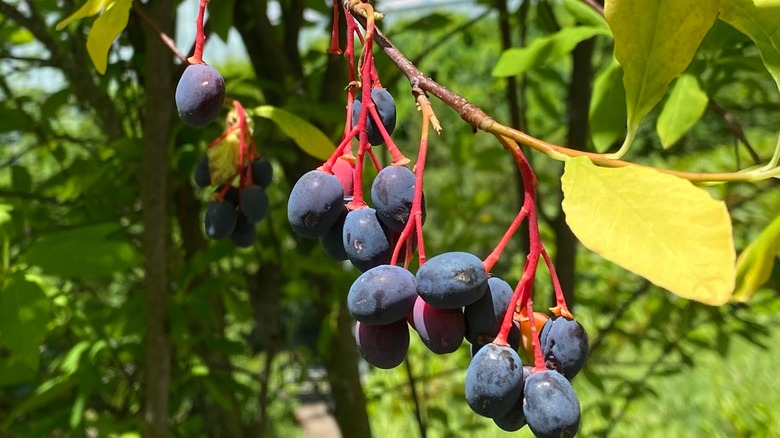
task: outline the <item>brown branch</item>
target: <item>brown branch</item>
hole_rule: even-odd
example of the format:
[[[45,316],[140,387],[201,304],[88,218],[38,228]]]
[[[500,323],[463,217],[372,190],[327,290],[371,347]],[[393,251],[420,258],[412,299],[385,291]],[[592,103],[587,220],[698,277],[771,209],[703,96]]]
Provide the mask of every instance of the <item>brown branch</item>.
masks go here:
[[[604,7],[595,0],[583,0],[584,4],[585,3],[591,7],[599,13],[599,14],[604,15]]]
[[[559,160],[564,160],[568,157],[586,156],[595,164],[604,167],[625,167],[631,165],[654,170],[688,180],[692,182],[725,182],[750,180],[749,176],[734,172],[715,173],[697,172],[687,172],[642,165],[618,159],[612,159],[603,154],[581,151],[553,144],[534,137],[516,129],[502,124],[494,120],[480,108],[461,96],[425,75],[407,58],[398,50],[379,28],[375,28],[374,41],[385,53],[407,78],[413,88],[418,87],[433,95],[457,112],[463,120],[470,124],[476,130],[481,130],[492,134],[498,137],[508,137],[519,143],[537,150]],[[351,8],[352,16],[365,28],[366,21],[359,12]],[[345,5],[350,6],[350,0],[346,0]]]
[[[747,150],[755,164],[761,164],[761,159],[746,137],[743,129],[740,123],[736,119],[733,114],[728,111],[715,102],[712,98],[708,102],[708,109],[712,111],[722,118],[733,135]]]
[[[160,30],[157,25],[145,12],[138,1],[133,1],[132,6],[135,13],[139,16],[146,26],[150,28],[153,32],[157,34],[159,38],[174,54],[178,58],[185,64],[188,64],[187,56],[181,52],[175,44],[174,40],[164,32]]]

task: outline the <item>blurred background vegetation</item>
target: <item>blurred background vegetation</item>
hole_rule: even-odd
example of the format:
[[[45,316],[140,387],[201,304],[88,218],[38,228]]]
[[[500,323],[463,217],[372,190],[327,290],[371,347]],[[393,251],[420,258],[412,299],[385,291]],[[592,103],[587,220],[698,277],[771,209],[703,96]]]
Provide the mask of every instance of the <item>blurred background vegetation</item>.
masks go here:
[[[76,0],[0,1],[0,245],[0,436],[135,436],[284,437],[325,436],[306,430],[301,408],[317,403],[327,409],[345,437],[489,437],[509,435],[470,411],[463,397],[463,380],[469,359],[468,344],[449,356],[434,356],[413,336],[407,364],[391,371],[375,370],[359,359],[343,301],[357,270],[329,260],[317,243],[293,236],[286,221],[286,196],[299,175],[319,165],[267,120],[255,119],[255,142],[275,166],[270,216],[258,225],[258,243],[248,250],[206,240],[200,223],[208,193],[194,188],[192,172],[206,145],[221,133],[221,122],[198,131],[181,125],[173,107],[173,90],[183,68],[139,17],[139,10],[170,36],[192,23],[175,19],[178,5],[195,14],[197,1],[157,0],[135,4],[128,28],[115,43],[106,74],[98,77],[84,47],[89,18],[56,33],[53,25],[82,5]],[[583,406],[581,436],[780,437],[780,395],[774,379],[780,351],[778,272],[750,302],[714,308],[682,300],[580,248],[566,226],[560,206],[561,163],[530,152],[539,181],[543,239],[554,257],[574,312],[590,334],[593,354],[574,384]],[[382,27],[397,46],[427,74],[503,121],[553,143],[592,150],[588,126],[593,82],[611,64],[611,40],[599,36],[517,77],[495,78],[490,74],[503,50],[576,24],[579,17],[559,1],[376,2],[391,12]],[[343,58],[327,55],[330,9],[322,0],[211,0],[207,30],[212,41],[232,39],[221,51],[242,47],[237,57],[206,51],[206,58],[226,77],[228,95],[249,108],[262,104],[283,107],[314,123],[337,143],[343,126],[347,66]],[[778,92],[750,40],[721,23],[708,36],[691,68],[701,79],[712,102],[702,119],[673,149],[662,151],[652,120],[645,122],[630,157],[637,162],[691,170],[732,171],[753,163],[750,150],[737,139],[735,126],[744,130],[754,152],[766,162],[777,134]],[[425,185],[428,216],[425,229],[428,256],[454,249],[487,256],[515,215],[521,198],[512,160],[491,136],[473,131],[443,104],[432,102],[445,131],[431,142]],[[780,198],[774,181],[722,185],[709,188],[730,207],[738,250],[745,247],[777,214]],[[394,139],[408,156],[415,156],[420,124],[406,81],[381,53],[376,53],[380,77],[396,98],[400,120]],[[493,272],[511,281],[519,276],[524,258],[522,238],[514,240]],[[541,307],[552,301],[548,275],[541,268],[534,301]],[[193,37],[179,31],[179,47],[186,52]]]

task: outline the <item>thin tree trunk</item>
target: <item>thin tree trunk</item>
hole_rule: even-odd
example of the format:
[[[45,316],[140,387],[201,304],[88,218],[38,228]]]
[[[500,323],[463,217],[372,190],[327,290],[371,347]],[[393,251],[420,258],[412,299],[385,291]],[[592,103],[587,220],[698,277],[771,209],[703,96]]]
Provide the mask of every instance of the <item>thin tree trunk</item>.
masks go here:
[[[592,62],[595,40],[589,39],[578,44],[571,55],[573,60],[572,79],[569,86],[567,110],[568,114],[568,132],[567,145],[572,148],[581,150],[586,148],[589,135],[588,119],[591,96],[591,84],[593,76]],[[577,240],[566,223],[563,211],[559,210],[558,214],[553,221],[556,239],[556,252],[554,260],[558,276],[568,304],[573,306],[575,284]]]
[[[144,417],[146,430],[144,436],[154,438],[168,437],[169,398],[171,377],[171,349],[168,328],[167,252],[169,239],[168,184],[167,154],[171,130],[173,109],[172,59],[167,47],[160,42],[156,33],[146,32],[145,96],[141,196],[143,208],[142,218],[144,226],[143,240],[145,280],[146,316],[146,342],[147,350],[145,408]],[[170,0],[159,0],[148,4],[148,15],[168,34],[173,34],[175,13],[174,2]]]
[[[366,402],[360,379],[358,365],[359,357],[352,332],[353,322],[346,306],[346,298],[339,299],[339,307],[336,333],[331,336],[329,354],[326,364],[330,386],[335,405],[334,415],[344,438],[371,438],[370,424],[366,410]]]

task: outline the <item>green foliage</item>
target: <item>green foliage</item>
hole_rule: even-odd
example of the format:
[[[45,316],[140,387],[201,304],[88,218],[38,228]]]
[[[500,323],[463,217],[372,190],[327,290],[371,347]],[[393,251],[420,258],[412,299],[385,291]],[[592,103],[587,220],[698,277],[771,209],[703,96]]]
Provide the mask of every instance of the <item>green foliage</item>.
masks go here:
[[[619,63],[613,61],[608,68],[599,73],[594,82],[594,86],[589,113],[589,125],[591,138],[596,151],[602,153],[608,150],[626,131],[625,121],[627,116],[625,102],[626,100],[622,69]]]
[[[618,156],[626,151],[632,140],[640,122],[662,98],[668,85],[688,66],[705,35],[718,15],[718,0],[661,1],[649,0],[632,1],[608,0],[605,4],[605,16],[611,27],[615,40],[615,56],[623,68],[628,120],[628,132],[627,139]]]
[[[29,43],[49,34],[62,47],[83,45],[84,26],[92,39],[99,22],[128,9],[129,2],[89,1],[71,21],[102,14],[91,23],[66,25],[64,33],[33,34],[5,16],[0,22],[4,54],[24,49],[39,62],[7,61],[14,69],[4,76],[0,120],[0,376],[0,433],[18,436],[82,435],[143,436],[146,346],[141,189],[145,183],[141,163],[143,101],[173,98],[145,92],[142,22],[132,14],[128,28],[115,41],[122,20],[108,23],[99,56],[105,61],[112,43],[117,56],[88,94],[76,80],[93,77],[89,59],[64,49],[55,56],[37,51]],[[230,424],[267,436],[300,436],[295,396],[313,383],[306,370],[320,368],[336,345],[352,345],[352,337],[338,333],[338,306],[357,273],[327,259],[314,243],[292,237],[284,214],[287,194],[296,176],[320,163],[302,154],[326,157],[340,138],[344,115],[343,84],[332,79],[325,53],[326,32],[299,45],[295,39],[309,24],[290,15],[294,4],[282,0],[282,14],[261,42],[280,51],[311,47],[273,64],[283,81],[263,70],[221,65],[231,94],[256,109],[254,141],[274,165],[270,217],[258,227],[258,244],[246,250],[204,240],[198,219],[210,191],[196,192],[190,181],[196,161],[222,128],[212,126],[200,132],[178,126],[167,149],[170,179],[159,195],[169,201],[170,217],[158,218],[169,228],[169,332],[174,356],[171,387],[172,434],[183,436],[231,436]],[[745,249],[738,265],[739,290],[756,291],[749,302],[713,308],[679,299],[581,248],[569,247],[561,236],[561,163],[531,152],[541,200],[542,234],[553,256],[576,250],[576,304],[572,307],[593,338],[593,357],[575,384],[583,402],[583,437],[607,433],[619,436],[772,436],[770,425],[778,423],[771,371],[778,346],[776,241],[777,191],[771,183],[720,185],[707,190],[728,206],[736,249]],[[520,107],[527,132],[554,143],[566,144],[572,50],[594,36],[594,92],[589,113],[591,142],[587,151],[606,152],[625,132],[627,115],[623,68],[613,61],[613,43],[602,17],[579,0],[530,3],[527,17],[509,10],[514,37],[526,31],[525,47],[501,47],[494,14],[476,20],[450,12],[413,13],[410,20],[381,24],[397,45],[426,72],[502,121],[510,120],[505,78],[491,77],[490,72],[519,52],[529,57],[506,64],[519,79]],[[637,79],[628,79],[634,119],[645,117],[670,130],[659,139],[648,126],[639,126],[633,160],[646,164],[698,171],[734,171],[751,159],[745,147],[734,148],[734,134],[719,115],[705,109],[702,117],[669,117],[672,107],[701,110],[704,93],[741,125],[760,159],[769,156],[776,142],[777,77],[771,34],[774,6],[740,1],[728,2],[710,31],[677,24],[688,61],[652,78],[653,93],[637,93]],[[445,132],[432,139],[426,181],[428,216],[425,234],[429,256],[451,249],[487,255],[510,221],[519,201],[512,162],[489,135],[473,133],[453,111],[431,98]],[[409,360],[430,437],[508,436],[486,419],[472,414],[463,400],[463,380],[469,357],[466,345],[450,356],[431,356],[414,334]],[[374,436],[416,436],[417,428],[406,369],[388,371],[362,369]],[[704,193],[689,186],[646,208],[653,217],[660,203],[673,210],[665,219],[688,217],[665,242],[683,244],[694,222],[712,226],[714,215],[696,218],[687,193]],[[414,155],[421,125],[413,99],[397,98],[399,124],[393,137],[407,155]],[[221,39],[234,27],[248,36],[244,2],[211,2],[210,25]],[[79,75],[64,76],[63,89],[28,81],[41,65],[72,57]],[[638,178],[632,173],[608,187],[645,188],[622,205],[647,204],[665,182]],[[522,241],[514,239],[493,271],[508,279],[517,278],[525,258]],[[408,96],[409,86],[379,52],[376,67],[393,96]],[[592,239],[635,238],[654,223],[642,218],[625,221],[626,233],[583,233]],[[644,41],[626,57],[663,67],[669,54]],[[593,186],[579,182],[583,190],[578,220],[585,221],[595,205]],[[662,110],[650,110],[682,71],[696,77],[697,90],[678,79]],[[46,22],[69,15],[52,1],[33,2]],[[548,275],[539,271],[535,301],[546,305],[550,290]],[[693,242],[685,259],[704,264],[714,256]],[[635,248],[642,242],[624,248],[646,267],[661,260]],[[119,115],[120,136],[111,135],[105,118],[113,111]],[[681,23],[640,14],[620,24],[628,29],[636,18],[652,23]],[[309,1],[306,12],[331,16],[324,2]],[[732,269],[721,259],[716,278],[727,285]],[[613,216],[621,203],[605,197],[605,214]],[[111,106],[97,107],[94,96],[102,97]],[[720,215],[719,236],[724,239],[726,224]],[[705,266],[690,275],[689,281],[710,269]]]
[[[689,74],[683,74],[677,78],[659,116],[656,128],[663,147],[668,148],[678,141],[699,119],[707,108],[708,98],[706,92],[702,89],[696,77]]]

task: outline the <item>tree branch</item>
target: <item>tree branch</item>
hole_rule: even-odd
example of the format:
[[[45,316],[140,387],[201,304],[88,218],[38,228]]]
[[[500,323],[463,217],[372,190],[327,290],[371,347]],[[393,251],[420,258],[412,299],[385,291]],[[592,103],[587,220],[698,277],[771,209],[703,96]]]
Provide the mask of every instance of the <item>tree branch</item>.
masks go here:
[[[733,135],[747,150],[755,164],[761,164],[761,159],[746,137],[743,129],[732,113],[723,108],[712,99],[708,100],[708,108],[722,118]]]
[[[476,130],[481,130],[499,137],[507,137],[523,145],[530,147],[547,155],[552,158],[563,161],[570,157],[586,156],[595,164],[604,167],[625,167],[630,165],[643,168],[647,168],[694,182],[714,182],[747,181],[771,177],[774,173],[751,174],[735,172],[716,173],[696,172],[687,172],[647,166],[618,159],[610,159],[607,155],[577,150],[553,144],[534,137],[516,129],[497,122],[481,109],[466,99],[425,75],[407,58],[398,50],[379,28],[375,28],[374,41],[385,53],[407,78],[413,88],[418,87],[436,97],[458,113],[462,119],[468,123]],[[365,28],[366,20],[357,12],[350,9],[353,17]],[[349,0],[345,2],[347,7],[352,7]]]

